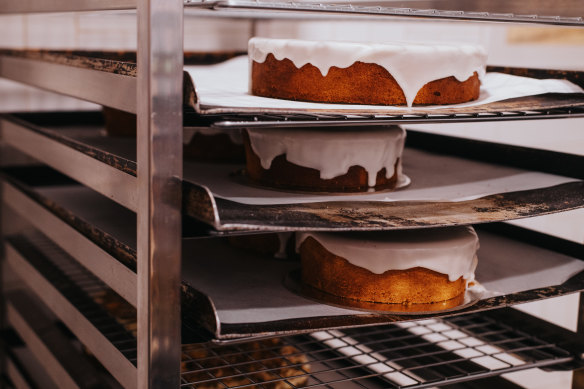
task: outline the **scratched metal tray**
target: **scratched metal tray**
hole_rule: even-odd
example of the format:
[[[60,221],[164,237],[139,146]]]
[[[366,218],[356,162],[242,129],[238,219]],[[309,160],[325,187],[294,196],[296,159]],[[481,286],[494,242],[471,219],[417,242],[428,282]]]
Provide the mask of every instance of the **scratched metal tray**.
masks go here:
[[[183,241],[182,299],[183,324],[195,333],[208,335],[213,339],[226,340],[249,336],[288,334],[327,328],[348,327],[415,320],[432,316],[444,317],[504,307],[516,304],[578,292],[584,289],[584,253],[581,245],[521,228],[499,223],[476,226],[481,242],[477,279],[490,291],[473,304],[457,310],[403,315],[357,311],[314,301],[296,294],[284,285],[284,275],[298,268],[300,264],[293,260],[281,261],[236,249],[228,245],[224,239],[192,239]],[[25,176],[29,183],[16,180],[17,172],[13,171],[5,185],[10,185],[60,218],[84,236],[135,271],[136,255],[135,214],[106,198],[62,178],[55,177],[45,170],[41,182],[35,182],[29,169]]]
[[[527,171],[536,171],[574,178],[574,181],[559,185],[515,192],[500,193],[463,201],[333,201],[298,204],[254,205],[228,200],[215,196],[208,188],[186,178],[183,182],[183,208],[186,215],[210,226],[217,232],[245,230],[357,230],[392,229],[481,223],[528,217],[584,207],[584,168],[584,157],[566,154],[408,131],[406,154],[415,152],[423,158],[440,158],[441,154],[451,156],[450,170],[431,173],[443,175],[441,179],[432,178],[434,183],[452,182],[465,167],[497,169],[498,164]],[[100,113],[60,113],[56,114],[26,114],[14,116],[3,116],[1,120],[17,124],[14,133],[30,132],[42,136],[44,140],[67,146],[62,152],[73,151],[88,156],[125,173],[130,178],[136,177],[135,142],[128,138],[111,138],[104,135]],[[412,176],[413,185],[403,190],[415,189],[417,176]],[[185,163],[185,177],[189,177],[188,170],[193,165]]]
[[[378,114],[353,112],[349,115],[341,111],[314,112],[310,110],[294,110],[241,108],[237,111],[220,109],[200,105],[196,90],[197,80],[193,80],[185,71],[183,91],[186,122],[191,125],[210,125],[223,127],[276,126],[379,125],[391,123],[420,123],[519,120],[584,116],[584,94],[550,94],[512,99],[475,107],[440,109],[425,111],[421,108]],[[67,51],[11,50],[0,50],[0,74],[18,81],[131,112],[136,112],[135,101],[130,101],[131,93],[122,89],[134,89],[136,76],[135,54],[131,53]],[[488,67],[487,71],[494,71],[537,78],[564,78],[584,87],[584,72],[517,68]],[[227,53],[185,53],[185,64],[214,64],[244,53],[231,52]],[[50,64],[50,81],[36,75],[45,74],[46,70],[43,64]],[[85,83],[92,86],[81,91],[73,86]],[[115,97],[108,93],[114,89],[121,91]]]

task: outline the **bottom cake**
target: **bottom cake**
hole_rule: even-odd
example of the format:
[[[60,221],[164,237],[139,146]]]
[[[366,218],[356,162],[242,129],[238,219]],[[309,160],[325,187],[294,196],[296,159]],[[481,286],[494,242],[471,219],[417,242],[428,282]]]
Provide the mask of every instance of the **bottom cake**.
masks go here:
[[[302,283],[337,297],[365,302],[393,304],[429,304],[459,298],[463,295],[468,284],[474,280],[474,273],[477,263],[478,238],[472,226],[445,228],[398,231],[357,233],[320,233],[310,232],[297,234],[297,250],[300,254],[302,266],[301,277]]]

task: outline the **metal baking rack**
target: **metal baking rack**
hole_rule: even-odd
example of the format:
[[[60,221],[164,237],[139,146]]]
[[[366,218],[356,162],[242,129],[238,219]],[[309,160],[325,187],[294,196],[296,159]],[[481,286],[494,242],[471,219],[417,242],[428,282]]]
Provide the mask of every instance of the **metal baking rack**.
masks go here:
[[[434,318],[388,325],[337,330],[326,329],[308,334],[284,337],[275,342],[263,338],[243,339],[223,345],[203,341],[200,337],[197,343],[182,346],[181,387],[215,384],[229,386],[250,387],[259,383],[270,384],[281,382],[296,388],[299,381],[307,381],[303,386],[315,387],[353,383],[367,387],[388,387],[418,388],[458,383],[536,367],[554,370],[582,366],[579,356],[584,345],[576,335],[539,320],[529,321],[530,333],[526,332],[525,323],[527,315],[506,309],[500,312],[464,315],[442,319]],[[116,323],[102,307],[94,303],[95,297],[106,290],[105,285],[46,238],[36,232],[8,238],[8,261],[37,297],[46,301],[62,297],[72,304],[71,312],[77,312],[91,323],[106,337],[117,339],[114,343],[133,361],[136,350],[135,337],[120,324]],[[56,314],[75,334],[83,334],[78,338],[85,347],[99,359],[103,356],[103,351],[93,349],[92,337],[79,330],[83,325],[80,320],[71,321],[71,314]],[[73,362],[62,355],[54,361],[57,370]],[[88,376],[79,371],[69,379],[87,383]],[[33,297],[20,295],[19,299],[34,307]],[[116,378],[123,380],[123,375],[132,373],[118,370]],[[46,278],[51,281],[52,288],[37,280]],[[62,384],[63,378],[51,371],[56,381]],[[27,264],[32,265],[34,270],[27,269]],[[116,304],[116,299],[110,300],[110,304]],[[84,372],[91,371],[86,365]],[[75,363],[80,364],[78,355]]]
[[[545,214],[584,206],[581,181],[517,192],[513,191],[464,201],[398,201],[387,203],[370,201],[330,200],[323,204],[317,203],[266,205],[252,205],[224,199],[215,194],[192,174],[199,164],[185,164],[183,187],[183,210],[185,214],[207,225],[207,228],[191,223],[183,235],[225,233],[249,230],[337,230],[358,229],[363,230],[403,228],[460,224],[475,224]],[[127,196],[136,179],[135,144],[133,139],[115,139],[105,136],[100,115],[95,113],[27,114],[1,117],[3,139],[13,147],[35,158],[34,144],[42,144],[43,149],[56,151],[39,157],[41,161],[133,211],[132,201]],[[584,164],[584,158],[573,155],[541,151],[536,157],[531,151],[515,147],[409,131],[407,152],[419,161],[426,160],[422,165],[431,166],[441,153],[461,156],[447,165],[443,159],[439,161],[445,166],[465,166],[469,169],[493,171],[493,164],[502,164],[567,176],[580,180],[584,179],[584,173],[577,167]],[[531,164],[522,165],[510,159],[503,160],[505,155],[528,156]],[[85,177],[76,168],[83,165],[101,173]],[[449,180],[452,176],[446,171],[440,185],[457,185]],[[101,185],[101,180],[109,175],[115,184],[111,187]],[[414,155],[414,149],[427,150],[430,154],[419,153]],[[77,161],[75,168],[66,162],[70,158]],[[412,180],[425,179],[414,174]],[[482,176],[477,174],[473,179],[480,181]],[[442,218],[434,217],[439,212]],[[498,174],[512,174],[507,171]]]
[[[14,291],[7,295],[6,299],[7,321],[16,331],[29,352],[11,350],[6,353],[10,360],[7,364],[6,374],[16,388],[38,388],[94,387],[122,388],[115,379],[101,368],[95,364],[90,356],[79,348],[79,344],[73,340],[70,334],[51,315],[47,314],[42,302],[30,294],[23,291]]]
[[[52,282],[51,275],[62,273],[46,264],[51,261],[81,268],[74,258],[79,254],[70,248],[87,241],[111,257],[109,265],[106,261],[85,266],[95,274],[119,261],[118,265],[134,270],[136,261],[134,215],[115,203],[80,185],[53,185],[46,187],[19,183],[17,177],[5,182],[6,204],[48,238],[9,239],[7,247],[7,262],[24,281],[49,304],[51,300],[60,300],[49,287],[37,280],[44,274]],[[366,325],[413,320],[427,315],[372,315],[368,313],[330,309],[323,305],[318,309],[320,316],[300,312],[293,318],[284,318],[253,322],[225,320],[225,297],[215,289],[201,289],[197,286],[208,276],[215,277],[224,268],[236,269],[237,265],[227,260],[234,257],[234,251],[223,242],[195,240],[183,242],[182,290],[183,336],[187,327],[189,337],[203,329],[207,336],[221,341],[249,336],[263,336],[340,327]],[[568,257],[584,259],[584,254],[568,242],[557,239],[544,243],[540,235],[518,228],[510,229],[496,223],[492,233],[517,241],[540,242],[539,248],[521,248],[526,258],[547,256],[549,262],[560,261],[569,272],[520,289],[504,289],[499,283],[496,289],[507,292],[501,295],[486,297],[472,305],[458,311],[435,312],[435,317],[475,312],[578,292],[583,288],[584,272],[564,262]],[[245,263],[252,267],[263,267],[266,279],[261,283],[267,285],[277,301],[290,300],[290,307],[312,304],[289,291],[280,281],[280,275],[297,266],[293,263],[272,264],[269,269],[263,258],[242,253],[237,263]],[[236,292],[240,287],[241,280],[251,276],[244,268],[234,272],[236,279],[231,280],[232,274],[225,274],[212,283],[223,290]],[[250,305],[250,309],[269,310],[275,303],[268,299],[257,297],[265,292],[256,289],[249,293],[239,292],[248,301],[261,301],[260,305]],[[539,265],[527,258],[524,268],[517,267],[514,280],[515,285],[527,267],[532,273]],[[491,247],[508,247],[509,241],[494,242],[481,234],[484,251]],[[27,173],[24,177],[42,176],[48,178],[48,182],[56,182],[46,168],[38,174]],[[73,231],[64,242],[60,237],[61,223]],[[511,256],[508,252],[517,252],[518,248],[511,247],[491,258],[506,258]],[[114,277],[109,280],[111,289],[118,289],[120,277]],[[500,264],[483,259],[484,265],[498,268]],[[64,318],[75,316],[65,311],[59,314]],[[96,213],[90,210],[90,203],[101,211]],[[221,259],[213,260],[211,253],[217,253]],[[283,312],[272,312],[273,317],[281,316]],[[69,294],[80,295],[79,290],[74,289]],[[84,334],[88,330],[76,330],[75,334]],[[89,270],[84,270],[83,277],[89,277]],[[209,264],[199,268],[201,261]],[[115,222],[109,215],[117,215]],[[36,220],[46,220],[42,224]],[[31,281],[31,275],[37,282]],[[562,254],[557,256],[554,251]]]
[[[138,69],[115,61],[55,62],[9,55],[4,52],[0,55],[0,76],[59,93],[114,107],[139,116],[135,175],[114,172],[111,164],[99,159],[90,160],[69,152],[70,147],[52,143],[48,150],[44,137],[12,131],[12,142],[27,145],[29,152],[45,158],[45,162],[122,204],[138,220],[134,265],[119,259],[120,248],[107,232],[101,235],[107,245],[100,247],[69,224],[62,214],[53,214],[30,198],[20,197],[17,190],[3,188],[2,200],[17,198],[29,217],[77,261],[137,308],[138,332],[137,371],[124,378],[126,387],[161,388],[191,386],[184,376],[180,379],[180,331],[179,294],[181,243],[181,208],[179,183],[182,179],[182,106],[184,102],[182,37],[184,15],[189,13],[223,16],[305,18],[308,13],[328,17],[372,17],[390,21],[396,18],[421,18],[582,26],[582,3],[578,1],[563,2],[561,13],[557,4],[539,2],[535,5],[527,0],[512,2],[449,2],[410,2],[411,8],[396,8],[390,3],[331,4],[225,1],[184,3],[178,0],[93,0],[39,2],[10,0],[3,2],[0,13],[33,12],[84,11],[138,8]],[[354,118],[357,125],[382,123],[383,118],[352,117],[235,115],[236,117],[197,117],[196,123],[228,127],[240,126],[247,120],[273,126],[295,121],[299,124],[330,125],[335,121],[347,123]],[[563,106],[539,110],[500,110],[488,119],[501,120],[582,117],[581,104],[574,104],[575,108]],[[338,377],[329,380],[311,372],[312,386],[335,386],[350,383],[363,387],[389,386],[387,380],[378,385],[374,382],[380,374],[366,370],[367,381],[350,375],[351,368],[324,368]],[[466,371],[454,369],[458,375],[444,374],[436,380],[415,384],[422,387],[458,382],[468,375]],[[397,117],[396,122],[486,120],[486,116],[469,117],[427,118]],[[526,331],[524,337],[542,331],[533,317],[521,316],[519,323]],[[574,354],[544,354],[541,364],[574,361]],[[468,376],[473,379],[516,369],[511,367]],[[95,343],[100,335],[92,336],[90,326],[87,332],[78,336]],[[60,306],[45,304],[48,309],[56,312],[68,303],[58,299]],[[476,315],[481,320],[504,312],[500,310]],[[446,365],[440,360],[424,365],[424,370]],[[414,347],[412,351],[422,358],[433,357]],[[59,367],[51,361],[42,359],[44,367]],[[102,346],[107,350],[115,347],[105,338]],[[14,327],[29,328],[21,321],[13,321]],[[112,65],[98,70],[92,66],[97,63]],[[554,336],[563,332],[547,324]],[[335,353],[332,359],[347,359]],[[565,165],[569,169],[578,170],[578,166]],[[99,230],[88,225],[88,232]],[[19,308],[27,304],[18,303],[13,306]],[[503,382],[503,378],[494,378],[495,382]],[[395,118],[385,118],[384,124]],[[119,183],[124,190],[115,189]]]
[[[584,117],[584,96],[577,94],[551,94],[531,96],[467,108],[425,111],[420,108],[393,113],[369,113],[356,111],[350,114],[339,112],[316,112],[306,109],[291,111],[279,109],[226,108],[201,105],[196,90],[196,81],[185,71],[183,86],[184,125],[199,126],[203,125],[225,128],[311,126],[365,126],[395,124],[468,122],[553,119],[573,117]],[[0,50],[1,76],[53,91],[77,97],[124,111],[135,113],[137,108],[136,103],[132,96],[137,84],[135,53],[89,52],[76,51]],[[486,70],[536,78],[557,78],[569,80],[584,87],[584,72],[518,68],[495,67],[491,66]],[[233,57],[239,53],[229,53],[201,54],[187,53],[183,59],[190,64],[214,64]],[[31,77],[30,74],[41,74],[49,72],[50,77]],[[87,84],[92,86],[79,90],[78,84]],[[109,92],[113,89],[119,91],[114,96]]]
[[[321,114],[296,114],[218,115],[210,115],[204,118],[211,123],[210,127],[225,128],[264,128],[287,127],[312,127],[317,126],[321,127],[334,126],[363,126],[397,124],[451,123],[464,122],[499,121],[542,119],[556,119],[572,117],[584,117],[584,107],[575,107],[522,111],[510,111],[467,114],[463,113],[443,114],[421,114],[385,115],[343,115]],[[193,119],[193,123],[201,119]]]

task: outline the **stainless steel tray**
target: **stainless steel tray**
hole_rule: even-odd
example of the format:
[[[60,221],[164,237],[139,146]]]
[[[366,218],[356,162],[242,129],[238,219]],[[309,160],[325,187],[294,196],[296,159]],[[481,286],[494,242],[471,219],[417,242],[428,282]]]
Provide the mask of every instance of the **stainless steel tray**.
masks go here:
[[[583,253],[580,245],[555,238],[542,239],[542,235],[519,228],[496,224],[483,226],[479,231],[482,241],[477,279],[494,292],[500,291],[500,295],[483,298],[475,304],[454,312],[414,315],[375,314],[338,308],[310,301],[291,292],[283,285],[282,276],[299,265],[293,262],[279,262],[252,254],[239,252],[217,239],[195,239],[183,241],[183,312],[185,325],[206,329],[216,339],[231,339],[250,336],[285,334],[328,328],[345,327],[414,320],[430,316],[447,316],[480,311],[577,292],[584,289]],[[11,187],[13,192],[6,203],[19,214],[23,214],[23,199],[30,199],[44,208],[27,219],[44,234],[49,234],[48,228],[38,221],[48,218],[45,213],[57,216],[77,232],[54,240],[57,245],[64,245],[63,239],[74,242],[81,237],[87,239],[119,260],[127,267],[136,269],[135,214],[87,188],[63,181],[58,186],[47,171],[42,175],[51,185],[28,185],[3,182],[4,189]],[[251,282],[254,287],[244,287]]]
[[[269,126],[378,125],[393,123],[418,123],[507,120],[518,120],[569,117],[579,117],[584,115],[584,94],[563,95],[551,94],[520,98],[473,107],[425,111],[417,109],[413,112],[406,110],[392,114],[353,113],[349,115],[341,111],[315,112],[308,110],[283,111],[277,110],[242,109],[236,112],[200,106],[196,92],[196,82],[185,72],[183,90],[185,117],[190,125],[212,125],[225,127]],[[0,75],[21,82],[60,93],[69,95],[132,113],[136,112],[134,93],[136,86],[136,66],[133,53],[44,51],[0,50]],[[564,78],[582,86],[584,82],[584,72],[495,67],[490,70],[541,78]],[[241,53],[214,53],[186,54],[185,64],[203,64],[216,63]],[[118,91],[114,96],[109,92],[114,89]]]
[[[412,187],[403,191],[413,190],[426,173],[432,175],[430,183],[456,182],[458,175],[453,170],[460,171],[463,166],[476,172],[485,169],[493,174],[502,174],[498,164],[524,169],[566,175],[576,180],[561,185],[521,191],[501,193],[463,201],[396,201],[392,202],[348,201],[333,201],[298,204],[254,205],[228,200],[215,196],[209,188],[190,179],[189,169],[198,165],[185,164],[185,178],[183,182],[183,208],[185,214],[212,227],[217,232],[252,230],[358,230],[411,228],[478,223],[506,220],[540,215],[572,209],[584,206],[584,172],[584,157],[572,155],[421,133],[408,131],[408,146],[431,165],[434,158],[442,158],[441,154],[451,154],[449,167],[444,171],[422,172],[420,177],[414,176]],[[33,114],[1,117],[3,138],[11,145],[51,166],[130,209],[134,210],[136,182],[135,144],[133,139],[111,138],[104,135],[99,114],[76,113],[72,114]],[[59,153],[55,160],[41,150],[53,149]],[[64,163],[68,154],[77,164]],[[108,185],[102,185],[102,179],[107,179]]]

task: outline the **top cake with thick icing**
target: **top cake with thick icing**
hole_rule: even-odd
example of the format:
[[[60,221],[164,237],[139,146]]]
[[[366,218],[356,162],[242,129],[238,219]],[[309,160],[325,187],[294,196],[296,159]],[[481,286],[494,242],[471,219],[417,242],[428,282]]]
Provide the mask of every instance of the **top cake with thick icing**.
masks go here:
[[[252,38],[249,42],[248,52],[250,61],[251,75],[250,91],[254,94],[264,95],[262,89],[276,93],[278,88],[287,88],[286,83],[291,77],[296,84],[301,80],[288,65],[285,70],[287,77],[272,66],[275,62],[280,66],[286,66],[285,60],[289,60],[296,70],[306,73],[308,88],[315,83],[314,74],[308,72],[311,67],[317,68],[323,83],[317,85],[320,90],[327,90],[325,80],[330,77],[332,82],[341,87],[340,77],[354,77],[347,83],[348,87],[360,82],[358,78],[371,78],[369,88],[374,89],[386,87],[373,79],[380,73],[377,67],[381,67],[399,85],[408,106],[412,105],[426,84],[440,80],[448,79],[459,88],[474,77],[477,81],[472,83],[474,100],[478,97],[478,78],[485,74],[486,56],[485,50],[479,46],[464,44],[456,45],[436,44],[388,43],[365,43],[284,39]],[[451,88],[442,86],[443,92],[433,89],[430,94],[429,104],[433,103],[431,97],[439,98],[442,93],[452,94]],[[451,96],[454,101],[470,97],[454,91],[461,96]],[[332,97],[330,102],[352,102],[350,101],[332,101],[336,98],[343,98],[344,93]],[[376,65],[371,74],[362,65]],[[258,65],[265,64],[271,60],[270,69]],[[268,81],[267,88],[262,88],[262,81]],[[275,84],[276,80],[270,76],[278,76],[280,84]],[[331,93],[327,93],[316,98],[327,98]],[[345,91],[347,96],[355,92]],[[380,104],[373,100],[371,104]],[[361,89],[368,87],[363,84]],[[416,101],[421,104],[429,103]],[[345,73],[338,71],[345,69]],[[300,100],[307,100],[301,96]]]

